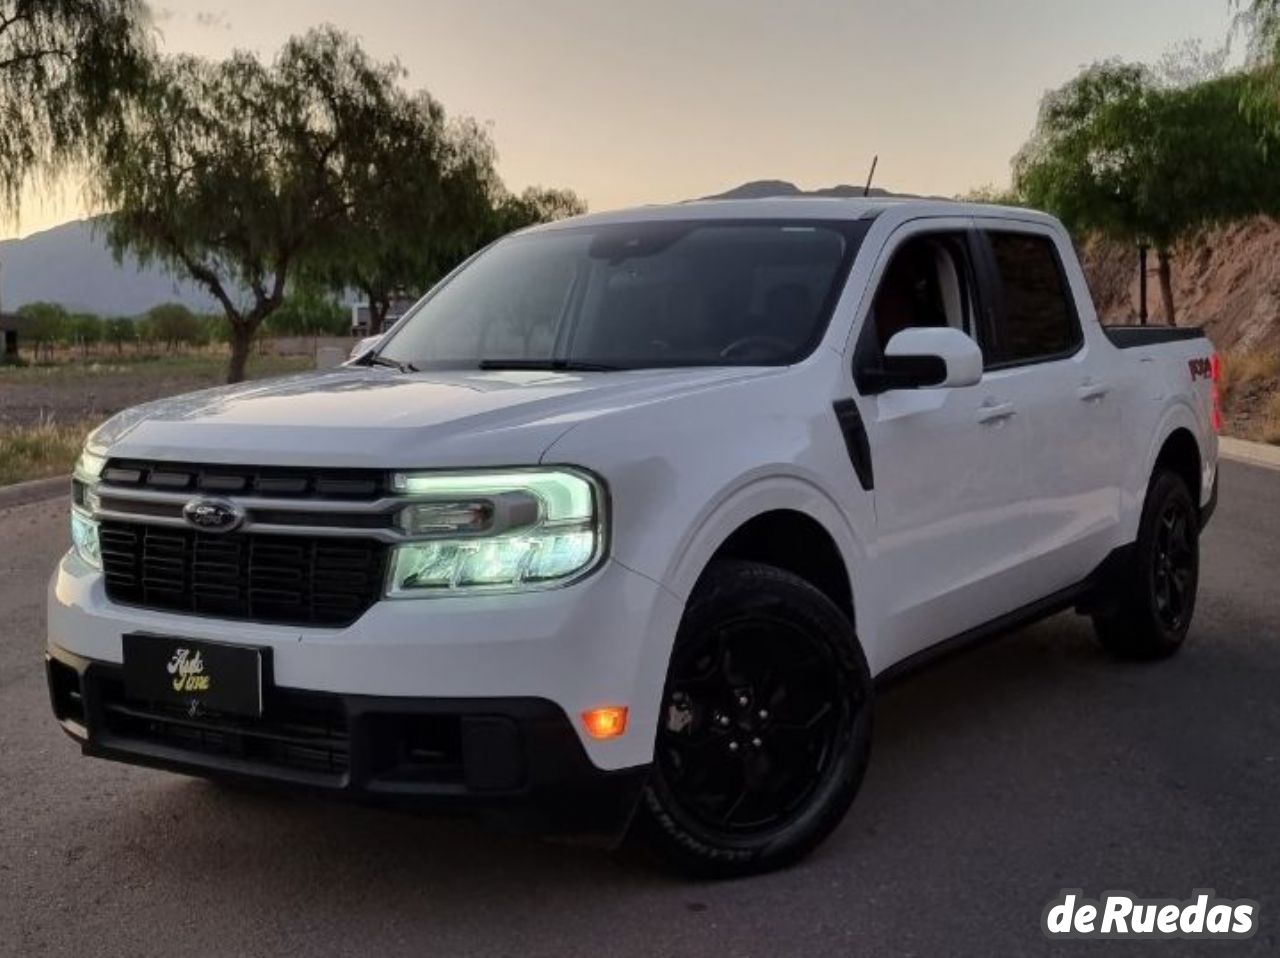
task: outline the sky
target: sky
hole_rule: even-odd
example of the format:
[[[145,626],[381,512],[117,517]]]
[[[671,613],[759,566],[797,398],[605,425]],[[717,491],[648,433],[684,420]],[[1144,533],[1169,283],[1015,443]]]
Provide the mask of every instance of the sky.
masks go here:
[[[428,89],[453,114],[470,115],[490,125],[506,185],[517,191],[531,185],[570,187],[596,210],[685,199],[715,193],[752,179],[786,179],[806,189],[864,180],[873,155],[880,155],[877,185],[904,192],[952,196],[978,186],[1008,184],[1010,158],[1028,137],[1041,96],[1093,61],[1114,57],[1150,62],[1188,39],[1221,45],[1231,24],[1227,0],[504,0],[152,0],[159,43],[163,50],[220,57],[239,47],[269,59],[288,36],[327,21],[358,36],[373,55],[402,62],[411,87]],[[18,223],[0,227],[0,236],[25,235],[85,214],[78,185],[28,194]]]

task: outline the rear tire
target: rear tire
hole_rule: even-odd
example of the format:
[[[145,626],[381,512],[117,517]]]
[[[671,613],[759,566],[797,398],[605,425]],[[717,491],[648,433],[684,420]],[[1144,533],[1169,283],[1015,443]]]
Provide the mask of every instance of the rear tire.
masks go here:
[[[638,824],[652,845],[679,870],[701,877],[733,877],[776,869],[797,861],[823,840],[842,819],[860,785],[869,759],[874,685],[849,619],[828,597],[806,581],[783,570],[753,562],[717,561],[709,567],[690,599],[675,642],[660,715],[653,774],[643,793]]]
[[[1093,619],[1098,641],[1112,654],[1124,659],[1149,660],[1171,656],[1182,646],[1190,626],[1196,602],[1199,562],[1199,512],[1185,481],[1178,474],[1162,469],[1153,476],[1143,508],[1138,538],[1129,557],[1104,586],[1112,601],[1105,611],[1095,613]]]

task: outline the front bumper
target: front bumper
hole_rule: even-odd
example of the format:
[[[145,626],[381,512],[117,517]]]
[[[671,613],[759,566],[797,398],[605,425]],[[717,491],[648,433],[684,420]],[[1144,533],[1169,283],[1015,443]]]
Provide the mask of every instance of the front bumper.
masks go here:
[[[379,601],[351,626],[331,629],[303,628],[201,617],[123,606],[107,599],[102,576],[71,552],[63,558],[50,584],[48,600],[48,650],[62,650],[92,662],[120,665],[123,635],[136,632],[270,648],[274,684],[282,689],[333,694],[348,699],[535,699],[550,702],[571,719],[571,729],[594,767],[606,772],[650,764],[665,674],[683,604],[651,580],[611,560],[590,577],[565,588],[522,595]],[[613,704],[630,708],[627,733],[604,742],[588,737],[578,717],[587,710]]]
[[[263,718],[251,720],[205,714],[194,718],[177,708],[127,699],[118,665],[88,659],[51,645],[46,660],[51,702],[56,719],[87,755],[191,774],[276,784],[334,796],[368,800],[416,810],[463,811],[513,828],[613,843],[625,833],[648,771],[647,765],[605,772],[591,762],[563,709],[546,699],[520,697],[473,699],[390,697],[310,692],[278,687],[266,689]]]

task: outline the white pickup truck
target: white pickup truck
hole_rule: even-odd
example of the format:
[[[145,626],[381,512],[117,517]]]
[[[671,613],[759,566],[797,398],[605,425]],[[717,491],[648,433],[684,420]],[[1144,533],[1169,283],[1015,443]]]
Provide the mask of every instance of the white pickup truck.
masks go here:
[[[201,775],[270,781],[419,808],[463,808],[550,833],[618,839],[632,826],[685,870],[730,876],[780,866],[811,850],[846,814],[868,763],[876,685],[945,651],[1070,608],[1091,616],[1103,647],[1120,658],[1155,658],[1177,651],[1190,627],[1197,589],[1198,536],[1217,499],[1216,357],[1199,331],[1100,326],[1068,235],[1054,219],[1030,211],[936,201],[793,199],[693,203],[571,219],[502,239],[454,271],[378,342],[339,369],[206,391],[126,410],[91,435],[73,478],[72,542],[48,590],[48,676],[54,715],[89,755]]]

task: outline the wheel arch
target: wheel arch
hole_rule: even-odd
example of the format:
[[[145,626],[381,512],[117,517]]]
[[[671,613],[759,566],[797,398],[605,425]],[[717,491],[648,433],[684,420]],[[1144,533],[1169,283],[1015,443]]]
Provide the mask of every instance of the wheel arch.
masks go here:
[[[1123,525],[1125,541],[1132,541],[1137,535],[1142,508],[1155,471],[1167,465],[1187,481],[1194,501],[1199,508],[1204,505],[1204,493],[1213,480],[1213,449],[1204,448],[1204,437],[1207,424],[1201,422],[1187,402],[1174,402],[1160,416],[1150,434],[1150,443],[1145,457],[1133,463],[1126,479],[1124,494],[1124,512],[1127,518]]]
[[[805,513],[790,509],[777,509],[754,516],[744,523],[725,540],[711,557],[707,564],[722,559],[737,559],[764,563],[795,574],[823,592],[851,621],[855,622],[852,583],[847,565],[834,540],[822,524]]]
[[[1166,468],[1178,475],[1186,482],[1191,493],[1193,502],[1198,509],[1202,501],[1202,468],[1203,460],[1197,440],[1191,430],[1184,426],[1179,426],[1171,430],[1163,441],[1149,471],[1148,482],[1159,471]]]
[[[829,597],[853,620],[858,604],[858,571],[864,556],[854,532],[836,504],[812,483],[794,476],[775,476],[751,481],[725,497],[689,535],[672,570],[667,584],[682,600],[686,600],[711,562],[721,558],[745,559],[773,565],[804,578]]]

